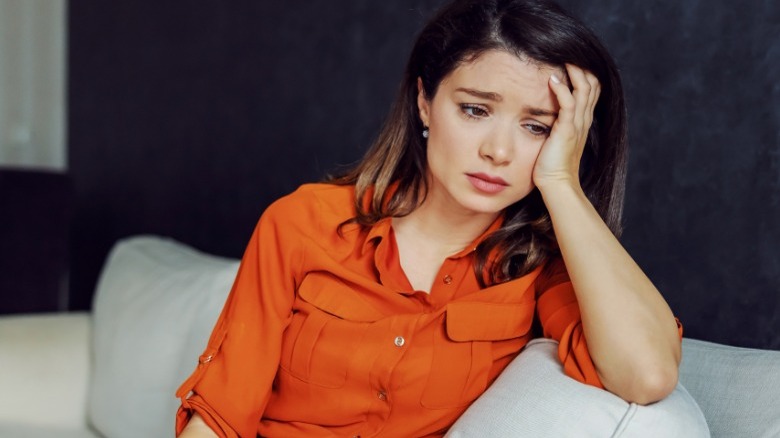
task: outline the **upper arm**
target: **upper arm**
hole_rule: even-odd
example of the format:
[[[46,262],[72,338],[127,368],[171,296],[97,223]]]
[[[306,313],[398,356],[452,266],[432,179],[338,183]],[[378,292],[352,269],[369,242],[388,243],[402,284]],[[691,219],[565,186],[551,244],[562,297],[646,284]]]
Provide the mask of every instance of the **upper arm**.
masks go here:
[[[582,326],[582,320],[579,307],[573,287],[563,262],[559,257],[548,262],[538,279],[536,284],[537,304],[537,313],[544,337],[550,338],[559,342],[558,355],[565,373],[571,377],[584,383],[603,388],[601,380],[590,355]]]
[[[289,213],[283,208],[271,206],[264,214],[250,239],[233,286],[209,340],[207,347],[191,377],[182,384],[176,395],[183,400],[177,419],[177,432],[182,430],[190,414],[198,413],[213,428],[218,428],[221,436],[253,436],[271,393],[272,383],[278,367],[281,349],[282,334],[289,321],[295,294],[296,280],[301,270],[302,252],[299,233],[294,226],[287,226],[285,221]]]

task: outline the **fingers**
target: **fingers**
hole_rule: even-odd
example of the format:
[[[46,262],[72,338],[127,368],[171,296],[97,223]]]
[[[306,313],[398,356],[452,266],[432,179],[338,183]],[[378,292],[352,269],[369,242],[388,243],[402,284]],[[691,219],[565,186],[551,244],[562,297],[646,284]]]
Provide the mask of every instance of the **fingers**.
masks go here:
[[[549,82],[551,89],[555,95],[559,105],[559,110],[557,118],[553,127],[554,130],[560,126],[573,124],[576,111],[576,100],[568,86],[561,77],[560,73],[554,73],[551,77]]]
[[[571,64],[566,64],[565,69],[571,84],[571,91],[562,81],[556,82],[551,78],[551,86],[560,106],[557,123],[564,125],[571,124],[580,146],[584,146],[588,131],[593,121],[593,113],[601,91],[601,86],[597,78],[590,72]]]
[[[593,114],[600,92],[600,84],[597,78],[592,73],[574,65],[567,64],[566,69],[572,84],[573,94],[577,103],[574,116],[574,122],[576,127],[580,130],[587,131],[590,127],[593,118]]]
[[[586,116],[585,115],[591,88],[590,84],[585,76],[585,72],[581,69],[568,63],[565,67],[572,85],[572,93],[576,103],[573,116],[573,122],[577,130],[581,131],[584,125]]]
[[[579,181],[578,170],[591,123],[593,118],[593,113],[600,91],[600,86],[597,79],[593,74],[573,65],[566,64],[565,71],[559,71],[551,76],[549,80],[549,86],[558,103],[559,107],[557,118],[553,124],[551,132],[538,156],[534,173],[534,181],[538,184],[548,178],[559,179],[562,174],[567,181]],[[569,83],[563,82],[562,73],[568,75]]]
[[[585,123],[584,125],[588,130],[592,124],[594,111],[600,95],[601,87],[599,80],[591,73],[585,70],[585,77],[590,86],[590,91],[585,109],[584,119]]]

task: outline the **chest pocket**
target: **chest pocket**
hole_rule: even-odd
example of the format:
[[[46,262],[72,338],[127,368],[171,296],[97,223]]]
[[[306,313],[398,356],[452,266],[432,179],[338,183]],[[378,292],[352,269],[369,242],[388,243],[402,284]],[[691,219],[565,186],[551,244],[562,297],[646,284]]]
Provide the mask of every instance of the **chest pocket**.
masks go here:
[[[310,313],[299,312],[295,314],[284,336],[282,345],[281,368],[296,378],[305,382],[328,388],[338,388],[344,385],[349,367],[349,356],[344,353],[349,351],[356,340],[356,334],[360,332],[354,327],[355,323],[345,321],[313,308]]]
[[[298,296],[294,305],[295,311],[283,337],[280,367],[299,381],[327,388],[340,388],[345,384],[353,355],[348,354],[359,348],[366,330],[376,313],[369,307],[354,298],[354,291],[340,280],[326,273],[310,273],[301,284],[297,292]]]
[[[421,406],[433,409],[452,408],[468,405],[486,390],[494,360],[493,353],[493,343],[503,341],[516,343],[518,352],[525,342],[522,338],[530,336],[530,330],[533,319],[535,301],[518,304],[509,304],[458,302],[448,304],[442,327],[438,328],[434,333],[431,371],[421,398]]]

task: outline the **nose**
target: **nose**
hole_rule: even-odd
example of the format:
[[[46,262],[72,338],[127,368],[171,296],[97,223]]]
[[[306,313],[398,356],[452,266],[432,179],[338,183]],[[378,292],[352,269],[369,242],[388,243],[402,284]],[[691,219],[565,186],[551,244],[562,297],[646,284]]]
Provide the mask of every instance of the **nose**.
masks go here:
[[[512,158],[514,149],[514,130],[510,127],[494,127],[486,138],[482,142],[479,149],[479,153],[482,158],[490,161],[495,165],[504,165],[510,163]]]

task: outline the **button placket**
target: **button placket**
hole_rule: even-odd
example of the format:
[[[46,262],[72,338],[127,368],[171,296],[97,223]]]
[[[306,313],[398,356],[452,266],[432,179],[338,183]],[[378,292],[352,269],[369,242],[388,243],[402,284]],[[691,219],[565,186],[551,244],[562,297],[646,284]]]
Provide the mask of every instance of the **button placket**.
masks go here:
[[[433,305],[437,306],[445,304],[455,297],[459,293],[459,289],[467,269],[470,267],[466,260],[462,257],[445,259],[438,273],[435,281],[431,289],[430,298]]]

